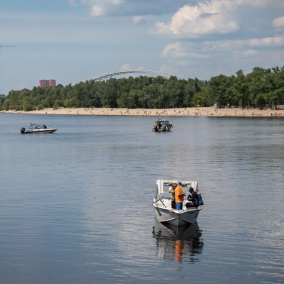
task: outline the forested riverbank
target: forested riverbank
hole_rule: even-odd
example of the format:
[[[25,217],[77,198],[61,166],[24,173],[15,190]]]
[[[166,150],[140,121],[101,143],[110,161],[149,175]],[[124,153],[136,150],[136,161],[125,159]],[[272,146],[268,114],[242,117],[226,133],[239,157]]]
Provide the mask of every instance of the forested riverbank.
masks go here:
[[[52,108],[55,110],[63,107],[68,108],[126,108],[157,109],[196,107],[205,107],[212,106],[215,102],[221,107],[225,106],[263,108],[277,108],[278,105],[284,104],[284,68],[275,67],[266,69],[255,67],[250,74],[246,74],[241,70],[237,71],[235,75],[227,76],[221,74],[211,78],[209,81],[196,79],[178,80],[175,76],[168,79],[161,77],[150,77],[142,76],[135,78],[131,77],[118,79],[113,78],[107,81],[98,82],[90,81],[81,82],[74,85],[69,84],[65,86],[59,84],[54,88],[50,87],[44,88],[35,87],[31,90],[25,89],[17,91],[13,90],[9,92],[8,96],[0,98],[0,110],[32,111],[47,108]]]

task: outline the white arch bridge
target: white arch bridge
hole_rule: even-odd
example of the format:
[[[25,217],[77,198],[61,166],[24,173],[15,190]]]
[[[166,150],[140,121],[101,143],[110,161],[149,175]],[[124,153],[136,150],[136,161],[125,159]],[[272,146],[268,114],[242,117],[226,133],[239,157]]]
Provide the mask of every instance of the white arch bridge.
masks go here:
[[[100,81],[104,80],[110,78],[111,78],[114,76],[122,75],[127,74],[140,73],[144,73],[157,75],[161,76],[165,78],[169,78],[172,76],[176,77],[177,79],[182,80],[182,78],[167,73],[159,72],[151,70],[126,70],[122,71],[117,71],[104,74],[101,75],[97,77],[92,78],[89,80]]]

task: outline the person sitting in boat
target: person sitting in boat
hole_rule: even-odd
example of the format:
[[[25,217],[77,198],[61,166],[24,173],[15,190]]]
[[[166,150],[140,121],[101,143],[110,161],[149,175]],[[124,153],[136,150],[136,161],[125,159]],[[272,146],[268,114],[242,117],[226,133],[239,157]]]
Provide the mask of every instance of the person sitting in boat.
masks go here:
[[[156,122],[154,128],[155,132],[158,132],[158,122]]]
[[[173,183],[169,189],[168,192],[171,193],[171,205],[172,209],[176,209],[175,193],[175,188],[176,190],[177,184],[175,183]]]
[[[188,201],[191,201],[194,207],[198,207],[199,205],[199,200],[197,192],[196,192],[191,186],[189,190],[190,194],[188,197]]]
[[[48,127],[44,124],[43,123],[43,128],[46,129]]]
[[[176,206],[176,210],[182,210],[183,201],[184,199],[185,193],[182,188],[181,186],[181,182],[179,181],[175,184],[177,184],[175,191],[175,198]]]

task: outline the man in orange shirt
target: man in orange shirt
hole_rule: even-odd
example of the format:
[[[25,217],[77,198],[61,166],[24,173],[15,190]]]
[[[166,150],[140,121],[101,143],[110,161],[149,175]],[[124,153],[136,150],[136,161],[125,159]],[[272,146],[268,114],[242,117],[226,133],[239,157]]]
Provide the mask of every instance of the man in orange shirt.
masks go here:
[[[177,184],[177,186],[175,190],[175,196],[176,206],[176,210],[182,210],[183,201],[184,199],[185,193],[181,187],[180,184],[182,183],[179,181],[175,184]]]

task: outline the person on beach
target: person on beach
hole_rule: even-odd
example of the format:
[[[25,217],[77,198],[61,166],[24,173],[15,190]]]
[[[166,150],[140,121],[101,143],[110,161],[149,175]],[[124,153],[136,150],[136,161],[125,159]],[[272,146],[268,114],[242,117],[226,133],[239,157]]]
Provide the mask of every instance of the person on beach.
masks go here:
[[[171,205],[172,209],[176,209],[175,193],[175,188],[176,190],[177,184],[175,183],[173,183],[169,189],[168,192],[171,193]]]
[[[175,195],[176,209],[178,210],[182,210],[183,201],[184,199],[185,193],[181,187],[181,182],[179,181],[175,184],[177,184],[175,191]]]

